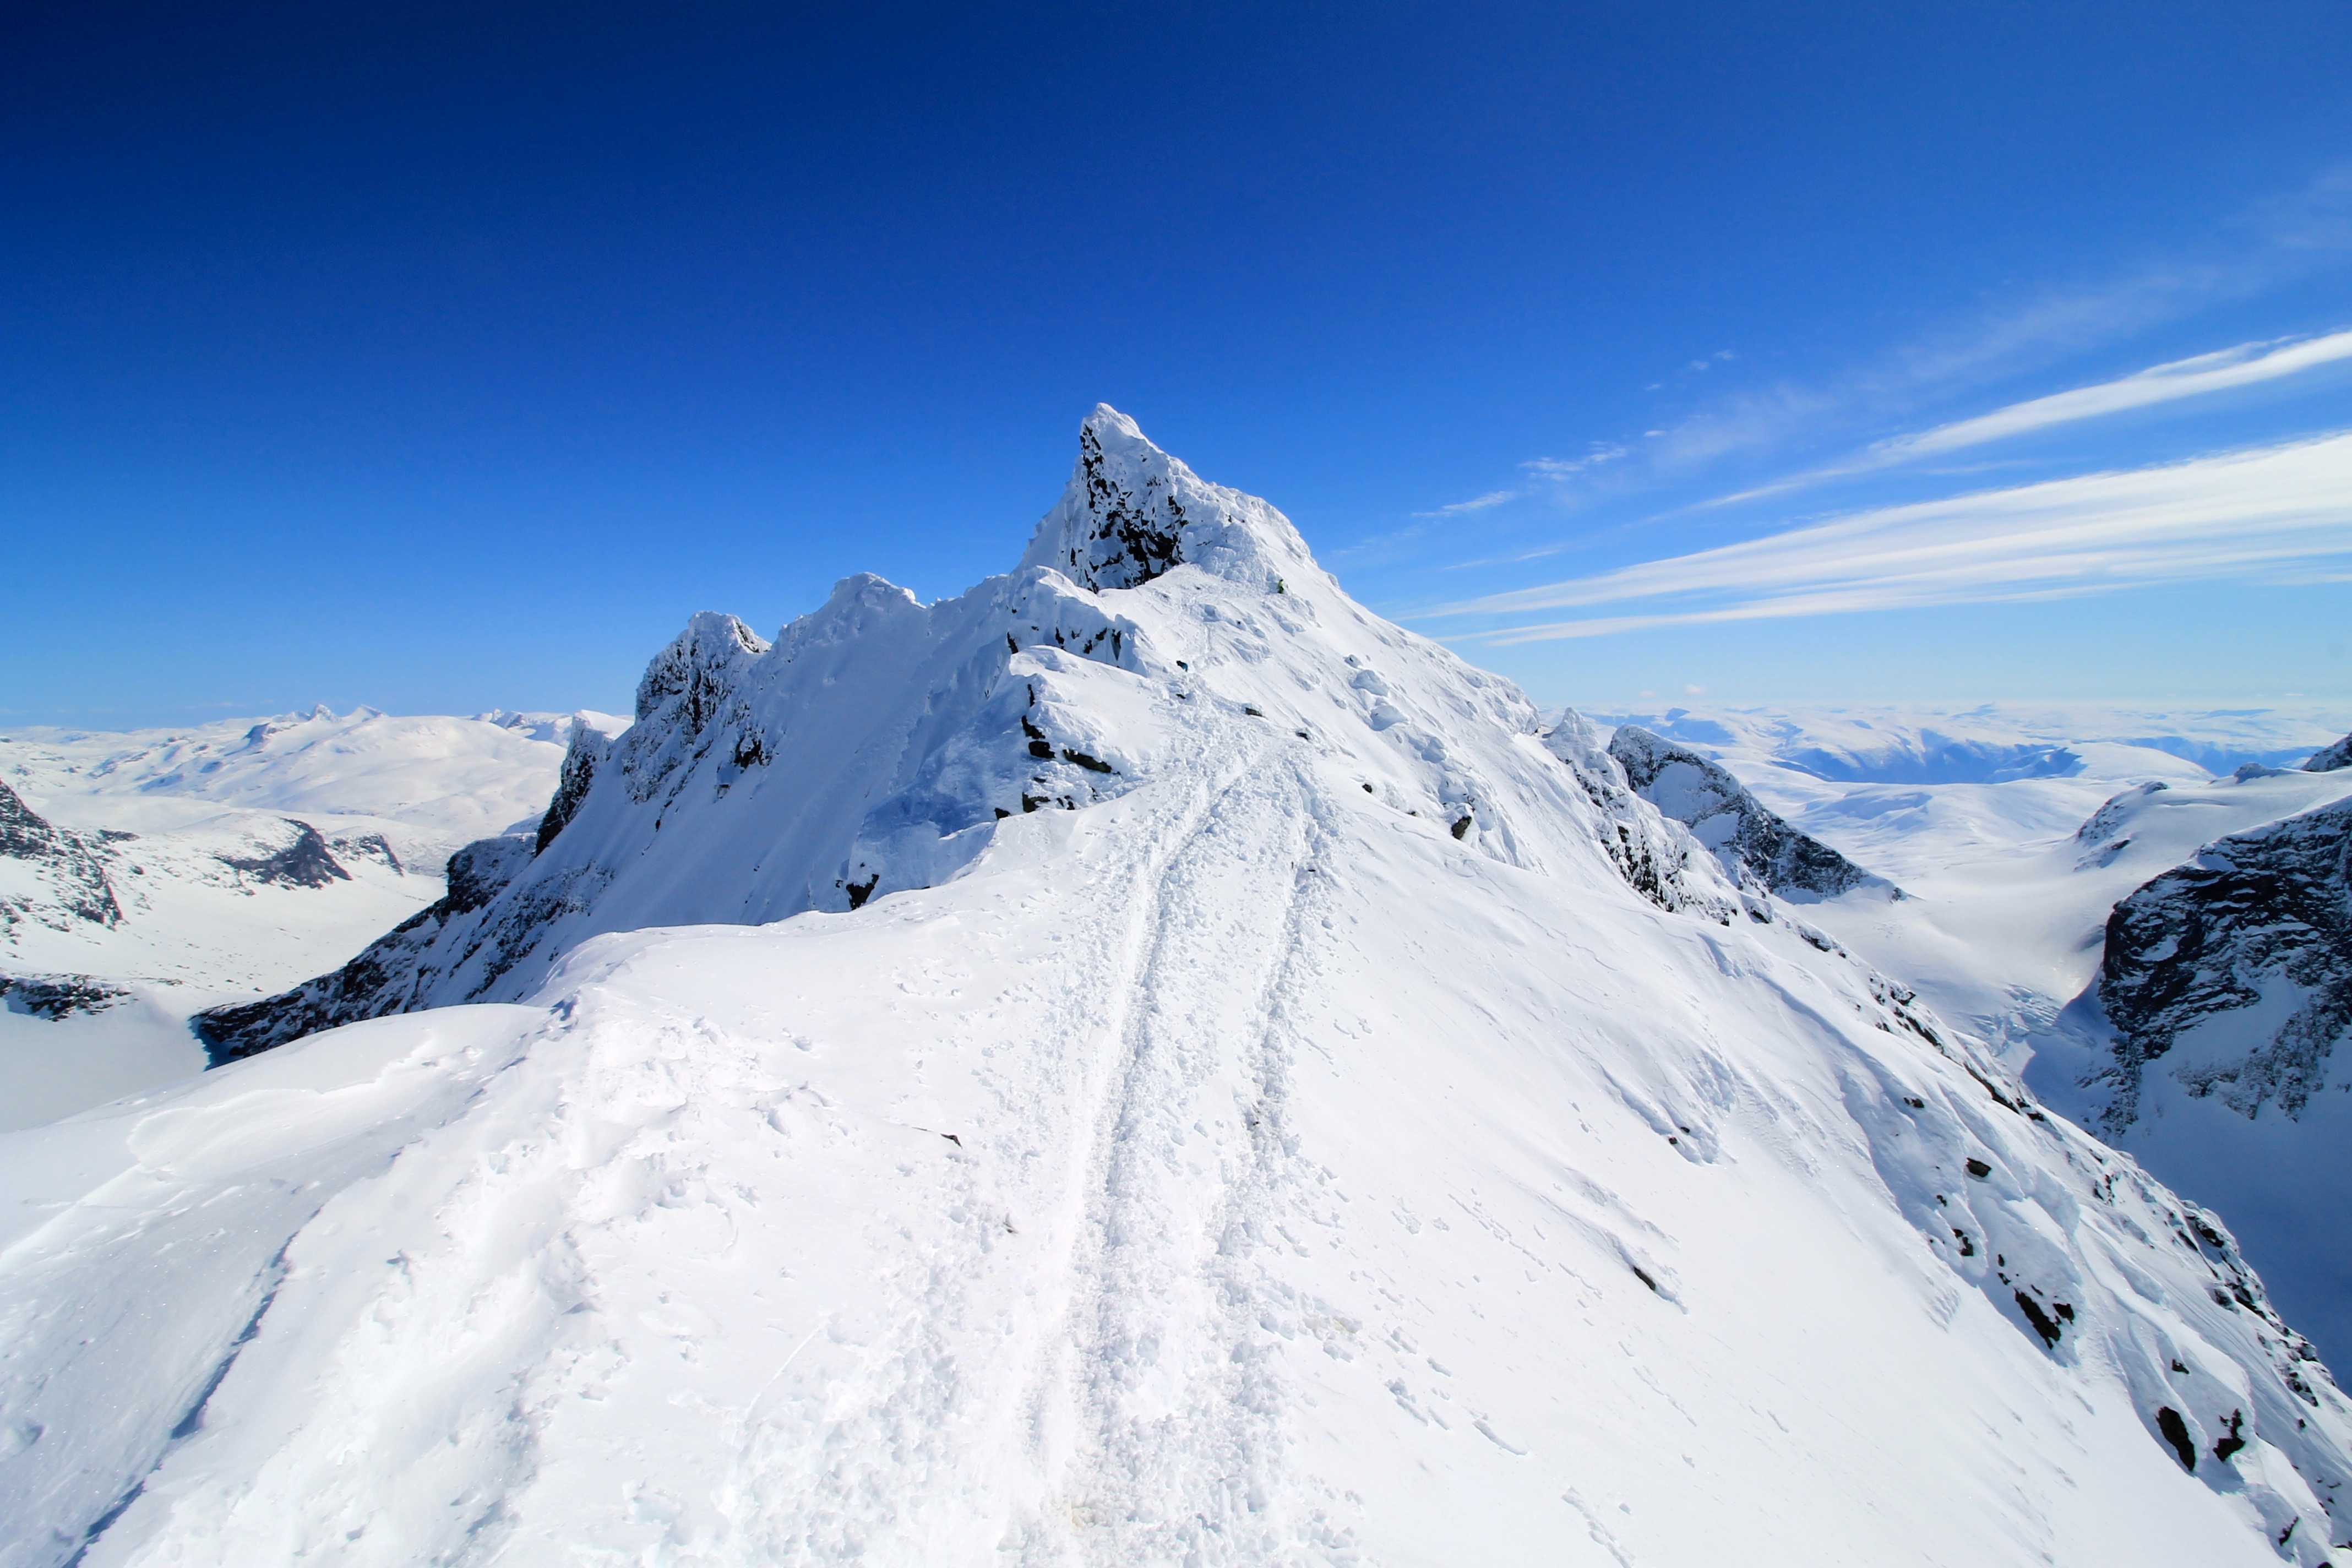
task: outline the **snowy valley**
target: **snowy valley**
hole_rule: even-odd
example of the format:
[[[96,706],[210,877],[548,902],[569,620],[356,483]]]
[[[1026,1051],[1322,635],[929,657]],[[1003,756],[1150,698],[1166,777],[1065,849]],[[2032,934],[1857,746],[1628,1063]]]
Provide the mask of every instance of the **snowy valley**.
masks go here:
[[[2345,1221],[2270,1204],[2342,1115],[2329,952],[2250,916],[2244,877],[2281,878],[2340,916],[2349,769],[2281,772],[2339,736],[2312,717],[2124,731],[1738,713],[1541,715],[1516,688],[1354,604],[1271,505],[1203,480],[1107,406],[1086,421],[1076,471],[1014,570],[937,604],[862,576],[769,640],[727,614],[700,615],[649,664],[630,721],[310,719],[235,735],[10,736],[0,745],[9,973],[122,983],[184,1058],[0,1141],[0,1566],[184,1563],[2322,1563],[2352,1532],[2352,1409],[2306,1338]],[[11,991],[8,1052],[131,1006],[41,1017]],[[2284,975],[2188,962],[2175,929]],[[2102,955],[2135,1002],[2101,1011]]]
[[[275,990],[333,963],[442,896],[444,863],[460,846],[544,809],[573,720],[570,715],[492,713],[468,718],[393,718],[364,708],[340,717],[321,707],[311,712],[146,732],[30,730],[0,732],[0,978],[11,1003],[0,1015],[0,1127],[31,1126],[203,1068],[207,1057],[186,1023],[200,1009]]]

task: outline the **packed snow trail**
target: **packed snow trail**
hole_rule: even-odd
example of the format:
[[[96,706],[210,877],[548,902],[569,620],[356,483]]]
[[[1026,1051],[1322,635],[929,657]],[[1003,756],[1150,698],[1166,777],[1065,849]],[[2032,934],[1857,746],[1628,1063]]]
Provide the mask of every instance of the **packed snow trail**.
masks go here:
[[[2028,1100],[1981,1050],[1770,904],[1745,898],[1571,736],[1548,746],[1506,685],[1367,616],[1272,535],[1147,581],[1056,582],[935,609],[967,642],[917,647],[886,601],[874,632],[916,668],[969,669],[915,712],[985,789],[1106,787],[987,824],[955,875],[766,924],[605,929],[626,906],[527,896],[612,869],[613,889],[683,900],[604,770],[540,854],[484,907],[531,957],[498,972],[524,1005],[446,1005],[329,1028],[198,1082],[0,1141],[0,1563],[2137,1564],[2326,1562],[2329,1503],[2352,1472],[2352,1411],[2264,1304],[2218,1223]],[[625,759],[670,758],[658,792],[688,862],[750,830],[726,813],[761,810],[719,650],[651,710]],[[881,866],[934,865],[905,815],[770,785],[835,839],[780,847],[793,887],[888,838]],[[1051,594],[1070,618],[1123,628],[1090,658],[1028,643],[1008,649],[998,613]],[[793,683],[856,668],[854,639],[773,675],[776,709],[809,714]],[[865,777],[925,777],[926,805],[986,798],[894,758]],[[1157,552],[1158,533],[1125,501],[1103,514]],[[1089,434],[1110,473],[1124,433],[1100,414]]]

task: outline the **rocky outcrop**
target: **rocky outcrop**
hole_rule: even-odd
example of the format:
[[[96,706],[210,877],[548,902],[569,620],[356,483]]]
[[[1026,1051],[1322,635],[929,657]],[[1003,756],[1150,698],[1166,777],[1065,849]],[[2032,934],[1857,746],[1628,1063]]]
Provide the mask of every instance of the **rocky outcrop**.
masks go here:
[[[2314,754],[2302,764],[2302,771],[2313,773],[2331,772],[2352,766],[2352,734],[2347,734],[2345,738]]]
[[[0,1003],[11,1010],[58,1022],[76,1013],[94,1014],[104,1011],[127,998],[131,994],[128,989],[111,981],[85,974],[10,974],[0,972]]]
[[[2193,861],[2156,878],[2115,907],[2107,922],[2097,999],[2115,1032],[2114,1064],[2103,1076],[2114,1089],[2104,1121],[2112,1133],[2135,1121],[2145,1072],[2205,1024],[2259,1008],[2265,1024],[2201,1050],[2172,1072],[2191,1096],[2212,1096],[2251,1119],[2267,1103],[2294,1118],[2323,1082],[2329,1056],[2352,1023],[2352,803],[2343,801],[2209,845]]]
[[[1600,847],[1629,885],[1648,900],[1669,910],[1697,907],[1719,919],[1727,918],[1732,902],[1712,878],[1694,874],[1706,853],[1690,834],[1643,803],[1630,784],[1622,763],[1601,744],[1597,729],[1575,709],[1568,709],[1542,738],[1546,749],[1570,769],[1597,813]]]
[[[1714,852],[1730,876],[1743,887],[1796,902],[1818,901],[1869,887],[1896,892],[1892,884],[1864,870],[1833,849],[1790,826],[1761,803],[1727,770],[1701,754],[1636,726],[1618,728],[1608,747],[1632,790],[1668,817],[1687,826],[1697,841]]]
[[[1151,444],[1131,419],[1107,405],[1098,405],[1081,426],[1079,463],[1061,502],[1041,523],[1021,564],[1051,566],[1089,590],[1131,588],[1150,582],[1183,563],[1198,564],[1231,578],[1246,563],[1265,588],[1278,588],[1286,575],[1318,571],[1297,531],[1279,511],[1258,498],[1201,479],[1184,463]]]
[[[103,864],[102,843],[58,828],[32,810],[7,784],[0,782],[0,858],[16,860],[30,872],[31,889],[19,891],[0,891],[0,934],[25,919],[59,930],[70,929],[77,921],[112,927],[124,918]]]
[[[533,837],[512,835],[467,844],[450,858],[446,868],[446,889],[444,898],[398,925],[341,968],[289,990],[254,1002],[219,1006],[194,1015],[190,1026],[207,1050],[208,1065],[216,1067],[341,1024],[403,1012],[425,1004],[447,961],[435,963],[436,949],[443,945],[461,962],[479,949],[480,912],[502,892],[536,852]]]
[[[558,785],[536,832],[534,853],[543,852],[572,818],[586,797],[599,769],[611,751],[614,736],[595,722],[594,717],[583,711],[573,715]],[[640,701],[646,695],[641,682]]]
[[[297,831],[293,842],[268,855],[254,857],[218,856],[218,859],[247,879],[265,885],[316,889],[351,879],[347,870],[335,859],[322,836],[310,824],[288,817],[287,824]],[[385,856],[391,856],[389,846],[383,845]],[[374,842],[383,843],[379,835]]]

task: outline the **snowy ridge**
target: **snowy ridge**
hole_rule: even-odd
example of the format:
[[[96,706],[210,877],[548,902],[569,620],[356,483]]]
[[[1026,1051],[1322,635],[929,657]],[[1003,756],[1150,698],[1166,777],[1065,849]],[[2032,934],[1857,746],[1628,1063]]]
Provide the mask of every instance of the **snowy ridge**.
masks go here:
[[[2352,733],[2315,753],[2302,764],[2303,771],[2316,773],[2331,772],[2352,766]]]
[[[702,613],[648,665],[628,731],[614,740],[591,721],[576,728],[558,794],[537,829],[534,858],[477,847],[476,861],[499,868],[490,898],[466,896],[423,912],[343,968],[267,1002],[216,1010],[199,1020],[216,1058],[245,1055],[340,1022],[465,1001],[528,996],[565,951],[591,935],[657,924],[768,921],[814,909],[855,910],[871,897],[949,879],[984,848],[999,820],[1044,809],[1074,809],[1119,796],[1192,744],[1232,744],[1200,732],[1233,719],[1273,726],[1309,742],[1336,724],[1388,735],[1386,764],[1361,782],[1399,811],[1427,814],[1483,852],[1517,862],[1528,850],[1505,800],[1441,738],[1465,721],[1503,728],[1534,748],[1535,711],[1515,689],[1426,641],[1369,620],[1308,560],[1291,524],[1265,502],[1201,482],[1112,410],[1097,409],[1082,428],[1081,457],[1060,504],[1040,523],[1024,569],[930,605],[871,574],[849,578],[770,645],[730,615]],[[1154,593],[1113,604],[1039,559],[1068,560],[1076,550],[1088,573],[1126,581],[1170,561]],[[1568,808],[1593,842],[1610,835],[1591,801],[1570,801],[1561,770],[1538,763],[1538,817]],[[1380,672],[1394,658],[1411,671],[1410,692]]]
[[[341,1026],[75,1121],[0,1139],[0,1322],[5,1568],[205,1562],[826,1562],[1029,1564],[1640,1562],[1972,1563],[2320,1563],[2352,1530],[2352,1411],[2219,1224],[2034,1101],[1978,1043],[1726,878],[1714,858],[1633,793],[1580,722],[1548,732],[1512,687],[1364,613],[1267,528],[1237,543],[1179,490],[1185,522],[1148,581],[1095,589],[1042,563],[932,606],[862,578],[767,646],[725,617],[698,617],[551,836],[510,835],[458,910],[404,964],[412,998],[510,997]],[[1099,516],[1159,516],[1118,485]]]

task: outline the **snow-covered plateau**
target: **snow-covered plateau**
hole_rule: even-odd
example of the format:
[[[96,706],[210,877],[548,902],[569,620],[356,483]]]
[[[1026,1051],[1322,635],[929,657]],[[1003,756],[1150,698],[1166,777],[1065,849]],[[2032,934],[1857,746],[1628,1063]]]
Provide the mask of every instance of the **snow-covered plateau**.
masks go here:
[[[648,667],[633,723],[576,722],[524,826],[467,848],[441,895],[337,969],[201,1020],[220,1068],[0,1140],[0,1564],[463,1563],[2317,1564],[2352,1531],[2352,1410],[2222,1224],[2040,1100],[2001,1057],[2015,1042],[1909,984],[1844,929],[1932,902],[1934,857],[1880,857],[1766,778],[1644,754],[1713,827],[1698,837],[1643,797],[1603,735],[1354,605],[1269,505],[1202,480],[1106,407],[1086,421],[1077,470],[1015,572],[931,605],[863,577],[768,643],[729,616],[701,616]],[[1844,888],[1786,907],[1770,885],[1788,874]]]

